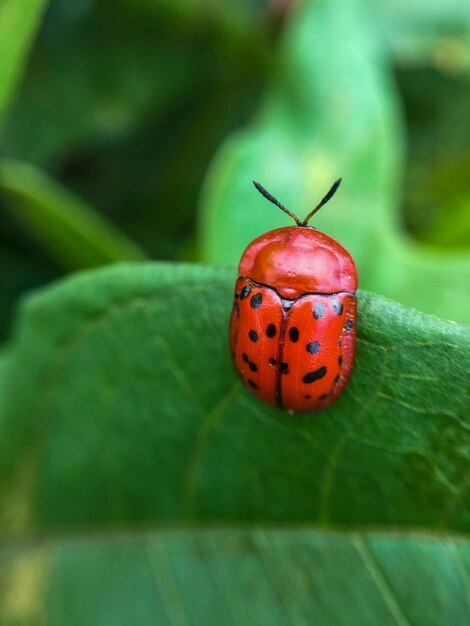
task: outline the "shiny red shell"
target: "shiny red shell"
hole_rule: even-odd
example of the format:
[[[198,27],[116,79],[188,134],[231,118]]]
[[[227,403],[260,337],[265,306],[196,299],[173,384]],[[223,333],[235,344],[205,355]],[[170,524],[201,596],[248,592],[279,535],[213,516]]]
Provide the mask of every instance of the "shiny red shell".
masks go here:
[[[244,383],[253,394],[269,404],[291,411],[313,411],[326,408],[341,394],[352,371],[355,356],[357,271],[354,261],[348,251],[332,238],[312,227],[293,226],[276,229],[257,238],[247,247],[240,261],[230,327],[230,343],[235,365]]]

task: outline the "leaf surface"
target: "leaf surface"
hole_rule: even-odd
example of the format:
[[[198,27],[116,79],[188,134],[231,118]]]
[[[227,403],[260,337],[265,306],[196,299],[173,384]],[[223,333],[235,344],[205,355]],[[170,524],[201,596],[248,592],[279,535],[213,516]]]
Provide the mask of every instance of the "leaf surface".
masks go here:
[[[60,626],[96,623],[102,626],[190,625],[225,626],[305,626],[314,622],[327,626],[411,626],[465,625],[469,610],[467,583],[470,570],[470,549],[468,541],[453,537],[435,537],[423,535],[336,533],[306,529],[255,529],[164,530],[105,537],[93,535],[86,537],[56,538],[4,552],[3,575],[0,579],[0,614],[3,626]]]
[[[233,370],[226,340],[234,277],[230,271],[192,265],[149,264],[115,266],[74,276],[27,299],[21,309],[13,339],[0,360],[0,622],[6,626],[76,626],[91,622],[105,626],[258,624],[272,626],[322,624],[426,626],[467,623],[470,549],[464,537],[418,532],[412,528],[468,531],[469,406],[470,330],[405,308],[389,300],[363,292],[359,293],[358,356],[352,379],[340,400],[323,413],[291,416],[261,404],[242,387]],[[373,525],[381,531],[367,532],[364,527]]]
[[[305,521],[333,525],[416,526],[468,530],[470,522],[468,503],[470,330],[405,308],[389,300],[363,292],[359,296],[357,365],[341,399],[325,412],[292,416],[258,402],[240,383],[232,366],[226,339],[234,279],[233,272],[200,266],[152,264],[120,266],[78,275],[25,301],[3,375],[3,414],[0,421],[0,477],[2,481],[0,528],[44,529],[55,527],[91,527],[156,520]]]

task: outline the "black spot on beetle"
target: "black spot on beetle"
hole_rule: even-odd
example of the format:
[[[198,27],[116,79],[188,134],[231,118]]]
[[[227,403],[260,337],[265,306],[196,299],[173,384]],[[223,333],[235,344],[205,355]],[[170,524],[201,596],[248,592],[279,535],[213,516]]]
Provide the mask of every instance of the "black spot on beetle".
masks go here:
[[[325,316],[326,312],[326,308],[324,304],[320,302],[316,302],[314,306],[313,311],[313,315],[315,319],[321,319]]]
[[[326,375],[327,371],[327,370],[326,366],[322,366],[316,370],[308,373],[303,377],[303,382],[306,383],[311,383],[322,378]]]
[[[255,363],[250,361],[248,365],[250,370],[254,372],[256,372],[258,369]]]
[[[343,312],[343,305],[341,301],[337,298],[335,298],[330,301],[331,310],[338,315],[341,315]]]
[[[254,389],[258,389],[258,385],[253,381],[249,379],[248,381],[247,381],[250,386]]]
[[[346,331],[350,331],[353,327],[354,323],[353,320],[347,320],[345,324],[344,328]]]
[[[318,400],[323,401],[321,400],[325,400],[328,396],[328,394],[324,393],[326,394],[321,394],[323,395],[319,396]]]
[[[311,354],[315,354],[319,352],[320,348],[320,344],[318,341],[314,341],[307,344],[306,347],[307,352]]]
[[[298,341],[299,337],[299,331],[297,327],[291,327],[289,331],[289,336],[291,341],[295,343]]]
[[[343,361],[343,359],[341,355],[340,355],[338,359],[338,364],[341,368]]]
[[[247,354],[246,353],[242,353],[242,359],[247,363],[249,362],[249,358]]]
[[[250,340],[255,343],[257,342],[259,338],[257,333],[253,330],[250,330],[248,334]]]
[[[311,397],[312,396],[308,394],[303,397],[306,399],[310,399]]]
[[[286,362],[280,364],[280,368],[279,369],[282,374],[287,374],[288,372],[288,363],[284,363]]]
[[[243,299],[247,298],[252,290],[252,285],[247,285],[243,287],[240,293],[240,299]]]
[[[276,328],[274,324],[270,323],[267,327],[266,329],[266,333],[267,337],[272,338],[276,335]]]
[[[252,296],[250,300],[250,306],[255,309],[259,308],[261,306],[263,297],[261,292],[258,292],[258,293]]]
[[[334,384],[337,384],[340,380],[340,376],[339,374],[335,377],[334,382]]]
[[[270,358],[269,361],[270,364],[274,366],[274,364],[275,366],[277,362],[276,359],[272,358]]]

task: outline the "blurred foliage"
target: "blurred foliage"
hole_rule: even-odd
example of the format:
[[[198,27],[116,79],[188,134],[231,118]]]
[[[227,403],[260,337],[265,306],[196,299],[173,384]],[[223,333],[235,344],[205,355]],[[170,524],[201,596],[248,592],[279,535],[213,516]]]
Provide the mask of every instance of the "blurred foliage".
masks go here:
[[[0,160],[0,191],[12,202],[15,217],[42,243],[52,257],[65,269],[77,269],[121,261],[140,261],[146,258],[145,253],[132,241],[106,221],[103,217],[32,166],[10,160]]]
[[[0,120],[2,117],[10,97],[23,68],[24,62],[45,4],[45,0],[2,0],[0,7],[0,61]]]
[[[12,336],[0,356],[0,621],[6,626],[96,624],[195,624],[226,623],[307,624],[314,614],[323,624],[465,624],[469,562],[468,535],[470,521],[468,495],[470,338],[468,328],[413,311],[378,295],[359,292],[358,363],[342,398],[322,414],[291,417],[258,403],[234,377],[225,338],[237,260],[249,239],[287,220],[254,192],[250,180],[256,177],[295,211],[307,212],[339,174],[345,178],[340,192],[314,223],[347,245],[359,263],[361,286],[446,318],[470,321],[470,149],[470,12],[467,0],[227,0],[51,0],[26,67],[25,62],[44,5],[38,0],[4,0],[0,5],[0,333],[7,336],[12,309],[21,294],[72,270],[144,258],[202,260],[233,269],[175,264],[126,265],[77,275],[22,302]]]
[[[314,225],[335,237],[351,251],[358,265],[361,286],[399,300],[407,305],[461,322],[470,322],[470,256],[464,252],[433,251],[413,242],[402,231],[397,210],[403,176],[404,155],[400,112],[394,87],[362,2],[354,0],[321,0],[309,4],[293,18],[286,30],[277,73],[255,123],[246,130],[227,140],[220,150],[209,175],[203,199],[201,256],[207,262],[235,265],[241,252],[253,238],[289,220],[268,204],[259,202],[247,181],[255,177],[286,205],[298,213],[306,213],[326,189],[333,180],[344,174],[344,184],[334,203],[315,216]],[[458,232],[470,234],[470,213],[459,210]],[[441,212],[440,229],[449,243],[450,236]],[[466,177],[463,184],[470,192],[469,181]],[[447,200],[446,212],[453,207]],[[336,54],[324,55],[330,48]]]
[[[322,413],[291,416],[257,401],[235,377],[227,344],[228,307],[233,291],[233,271],[193,265],[155,263],[122,266],[83,273],[24,301],[13,340],[0,363],[0,533],[7,565],[0,583],[0,604],[7,624],[34,624],[39,613],[46,625],[84,623],[124,600],[118,587],[91,585],[98,568],[105,578],[135,576],[135,591],[123,594],[130,607],[147,607],[135,623],[152,624],[152,615],[172,609],[163,624],[206,624],[220,603],[238,605],[235,615],[251,615],[259,597],[242,593],[252,582],[251,567],[261,568],[257,583],[269,596],[284,588],[299,615],[336,611],[324,624],[393,623],[393,613],[414,615],[413,624],[428,626],[431,611],[439,611],[437,625],[448,615],[464,626],[464,570],[469,563],[468,541],[419,535],[413,529],[468,532],[470,525],[468,493],[470,329],[412,311],[379,296],[359,292],[357,365],[342,398]],[[229,543],[235,542],[232,557],[215,547],[227,586],[222,589],[205,580],[214,566],[209,546],[218,533],[201,531],[197,524],[231,526],[224,536]],[[267,600],[256,623],[299,624],[295,617],[278,617],[273,600]],[[371,526],[380,529],[379,550],[375,557],[374,541],[350,531]],[[396,589],[391,607],[380,570],[392,575],[386,586]],[[161,532],[161,524],[190,526],[184,533]],[[129,624],[120,614],[96,623]],[[30,536],[49,538],[40,545],[23,543]],[[142,556],[142,539],[154,555],[149,562]],[[103,533],[125,528],[128,536],[108,537]],[[276,580],[285,559],[288,579]],[[286,532],[267,528],[276,524],[290,525]],[[128,555],[114,559],[112,547]],[[19,600],[26,585],[26,610]],[[420,591],[409,595],[411,580]],[[237,541],[245,535],[245,550]],[[337,616],[346,610],[349,620]],[[324,531],[337,528],[336,536]]]
[[[370,244],[371,220],[349,219],[373,208],[373,215],[386,209],[394,224],[384,223],[389,250],[386,271],[372,272],[361,261],[362,285],[431,312],[460,320],[467,319],[449,303],[453,292],[462,290],[467,270],[461,271],[459,253],[466,258],[469,247],[468,114],[470,12],[464,0],[413,3],[383,0],[330,3],[327,28],[320,35],[325,45],[311,56],[307,32],[304,45],[291,46],[296,21],[289,18],[296,2],[269,0],[218,3],[159,0],[51,1],[20,88],[0,130],[0,153],[39,166],[105,215],[153,257],[164,259],[194,259],[201,248],[194,235],[196,201],[208,166],[219,145],[230,132],[245,125],[266,102],[277,99],[280,91],[302,94],[295,72],[300,68],[292,54],[304,56],[317,76],[324,65],[325,101],[336,95],[341,101],[340,121],[313,107],[313,129],[324,127],[307,146],[308,153],[326,144],[333,163],[339,154],[350,154],[349,160],[335,165],[346,181],[336,204],[318,221],[340,239],[348,225],[340,226],[347,216],[350,233],[344,240],[358,257],[375,258],[376,243]],[[63,272],[50,257],[48,245],[38,248],[34,231],[24,232],[0,206],[0,256],[14,271],[1,279],[0,335],[7,332],[11,308],[22,292]],[[280,223],[251,193],[249,180],[239,180],[245,191],[235,196],[237,211],[248,226],[255,211],[259,216],[259,228]],[[308,189],[303,190],[296,208],[309,207],[331,181],[323,165],[310,161]],[[383,181],[361,182],[360,164],[346,146],[366,154],[359,124],[370,137],[369,162],[381,167]],[[445,257],[415,255],[406,244],[396,259],[396,233],[401,224],[425,246],[446,251]],[[437,267],[434,288],[444,292],[438,307],[429,292],[415,297],[412,285],[421,282],[419,265]],[[348,63],[351,72],[362,66],[365,94],[354,93],[359,77],[345,75],[342,60],[357,36],[361,41]],[[294,138],[299,132],[292,123],[293,133],[286,129],[291,147],[280,145],[277,150],[295,151],[287,170],[308,159]],[[286,202],[297,196],[301,188],[289,179],[285,189],[279,178],[277,190]],[[348,31],[345,41],[335,40],[334,53],[328,52],[329,38],[344,23]],[[223,261],[234,263],[243,245],[236,233],[230,243],[234,252]],[[256,178],[261,176],[269,154],[262,154],[254,166]],[[367,117],[374,109],[379,116],[367,130]],[[462,283],[445,284],[451,275],[462,275]],[[296,119],[300,110],[292,99],[289,110]],[[282,88],[279,74],[288,75],[289,66],[293,72]],[[403,122],[408,146],[404,166]],[[389,63],[394,62],[395,85],[390,79]],[[399,99],[404,103],[405,121],[400,114]],[[375,145],[384,156],[375,160]],[[402,268],[388,276],[389,266]],[[2,63],[3,68],[21,67],[12,63]],[[5,89],[11,92],[12,82],[4,81]],[[307,75],[305,93],[313,81]],[[378,139],[374,144],[374,131],[380,128]],[[228,234],[230,221],[220,234]],[[344,87],[351,96],[340,96]],[[383,187],[372,192],[370,184]]]
[[[470,74],[464,77],[458,75],[441,73],[434,68],[423,69],[407,68],[400,72],[397,78],[405,96],[405,113],[409,119],[409,165],[405,174],[405,223],[408,229],[418,239],[436,248],[440,247],[449,250],[470,248],[470,153],[470,124],[468,120],[470,107]],[[424,99],[417,94],[438,92],[439,98]]]
[[[172,259],[191,254],[196,197],[211,156],[223,137],[248,119],[263,86],[268,34],[260,28],[260,17],[251,13],[250,33],[238,28],[231,35],[229,22],[220,33],[217,21],[182,22],[166,7],[144,2],[96,3],[82,0],[72,3],[59,0],[51,3],[21,88],[0,132],[0,151],[9,157],[36,164],[60,180],[85,201],[96,207],[153,256]],[[13,265],[19,247],[25,272],[15,278],[2,276],[3,313],[8,318],[12,305],[26,288],[38,284],[34,278],[38,264],[45,267],[44,283],[56,275],[57,269],[48,259],[48,247],[42,252],[28,240],[10,217],[0,210],[0,244],[7,264]]]

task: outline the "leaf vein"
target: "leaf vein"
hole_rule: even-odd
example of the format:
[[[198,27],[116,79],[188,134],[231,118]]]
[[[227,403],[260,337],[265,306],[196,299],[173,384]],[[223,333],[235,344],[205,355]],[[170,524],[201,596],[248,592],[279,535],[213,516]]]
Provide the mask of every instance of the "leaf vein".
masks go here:
[[[189,457],[188,468],[184,482],[184,486],[182,498],[181,509],[183,517],[190,514],[195,494],[196,484],[196,476],[211,433],[216,425],[232,402],[237,398],[241,391],[240,383],[237,380],[215,406],[211,412],[206,412],[206,417],[200,428],[194,445]]]
[[[352,539],[352,543],[359,555],[377,588],[381,596],[398,626],[412,626],[404,614],[394,593],[381,569],[364,540],[356,532]]]
[[[385,357],[382,364],[382,368],[377,387],[356,415],[351,421],[350,425],[338,440],[333,450],[325,469],[320,495],[320,505],[318,521],[324,523],[328,522],[329,512],[329,498],[335,472],[340,454],[353,435],[355,428],[360,424],[367,414],[371,406],[378,396],[380,391],[387,365],[387,353],[385,353]]]

